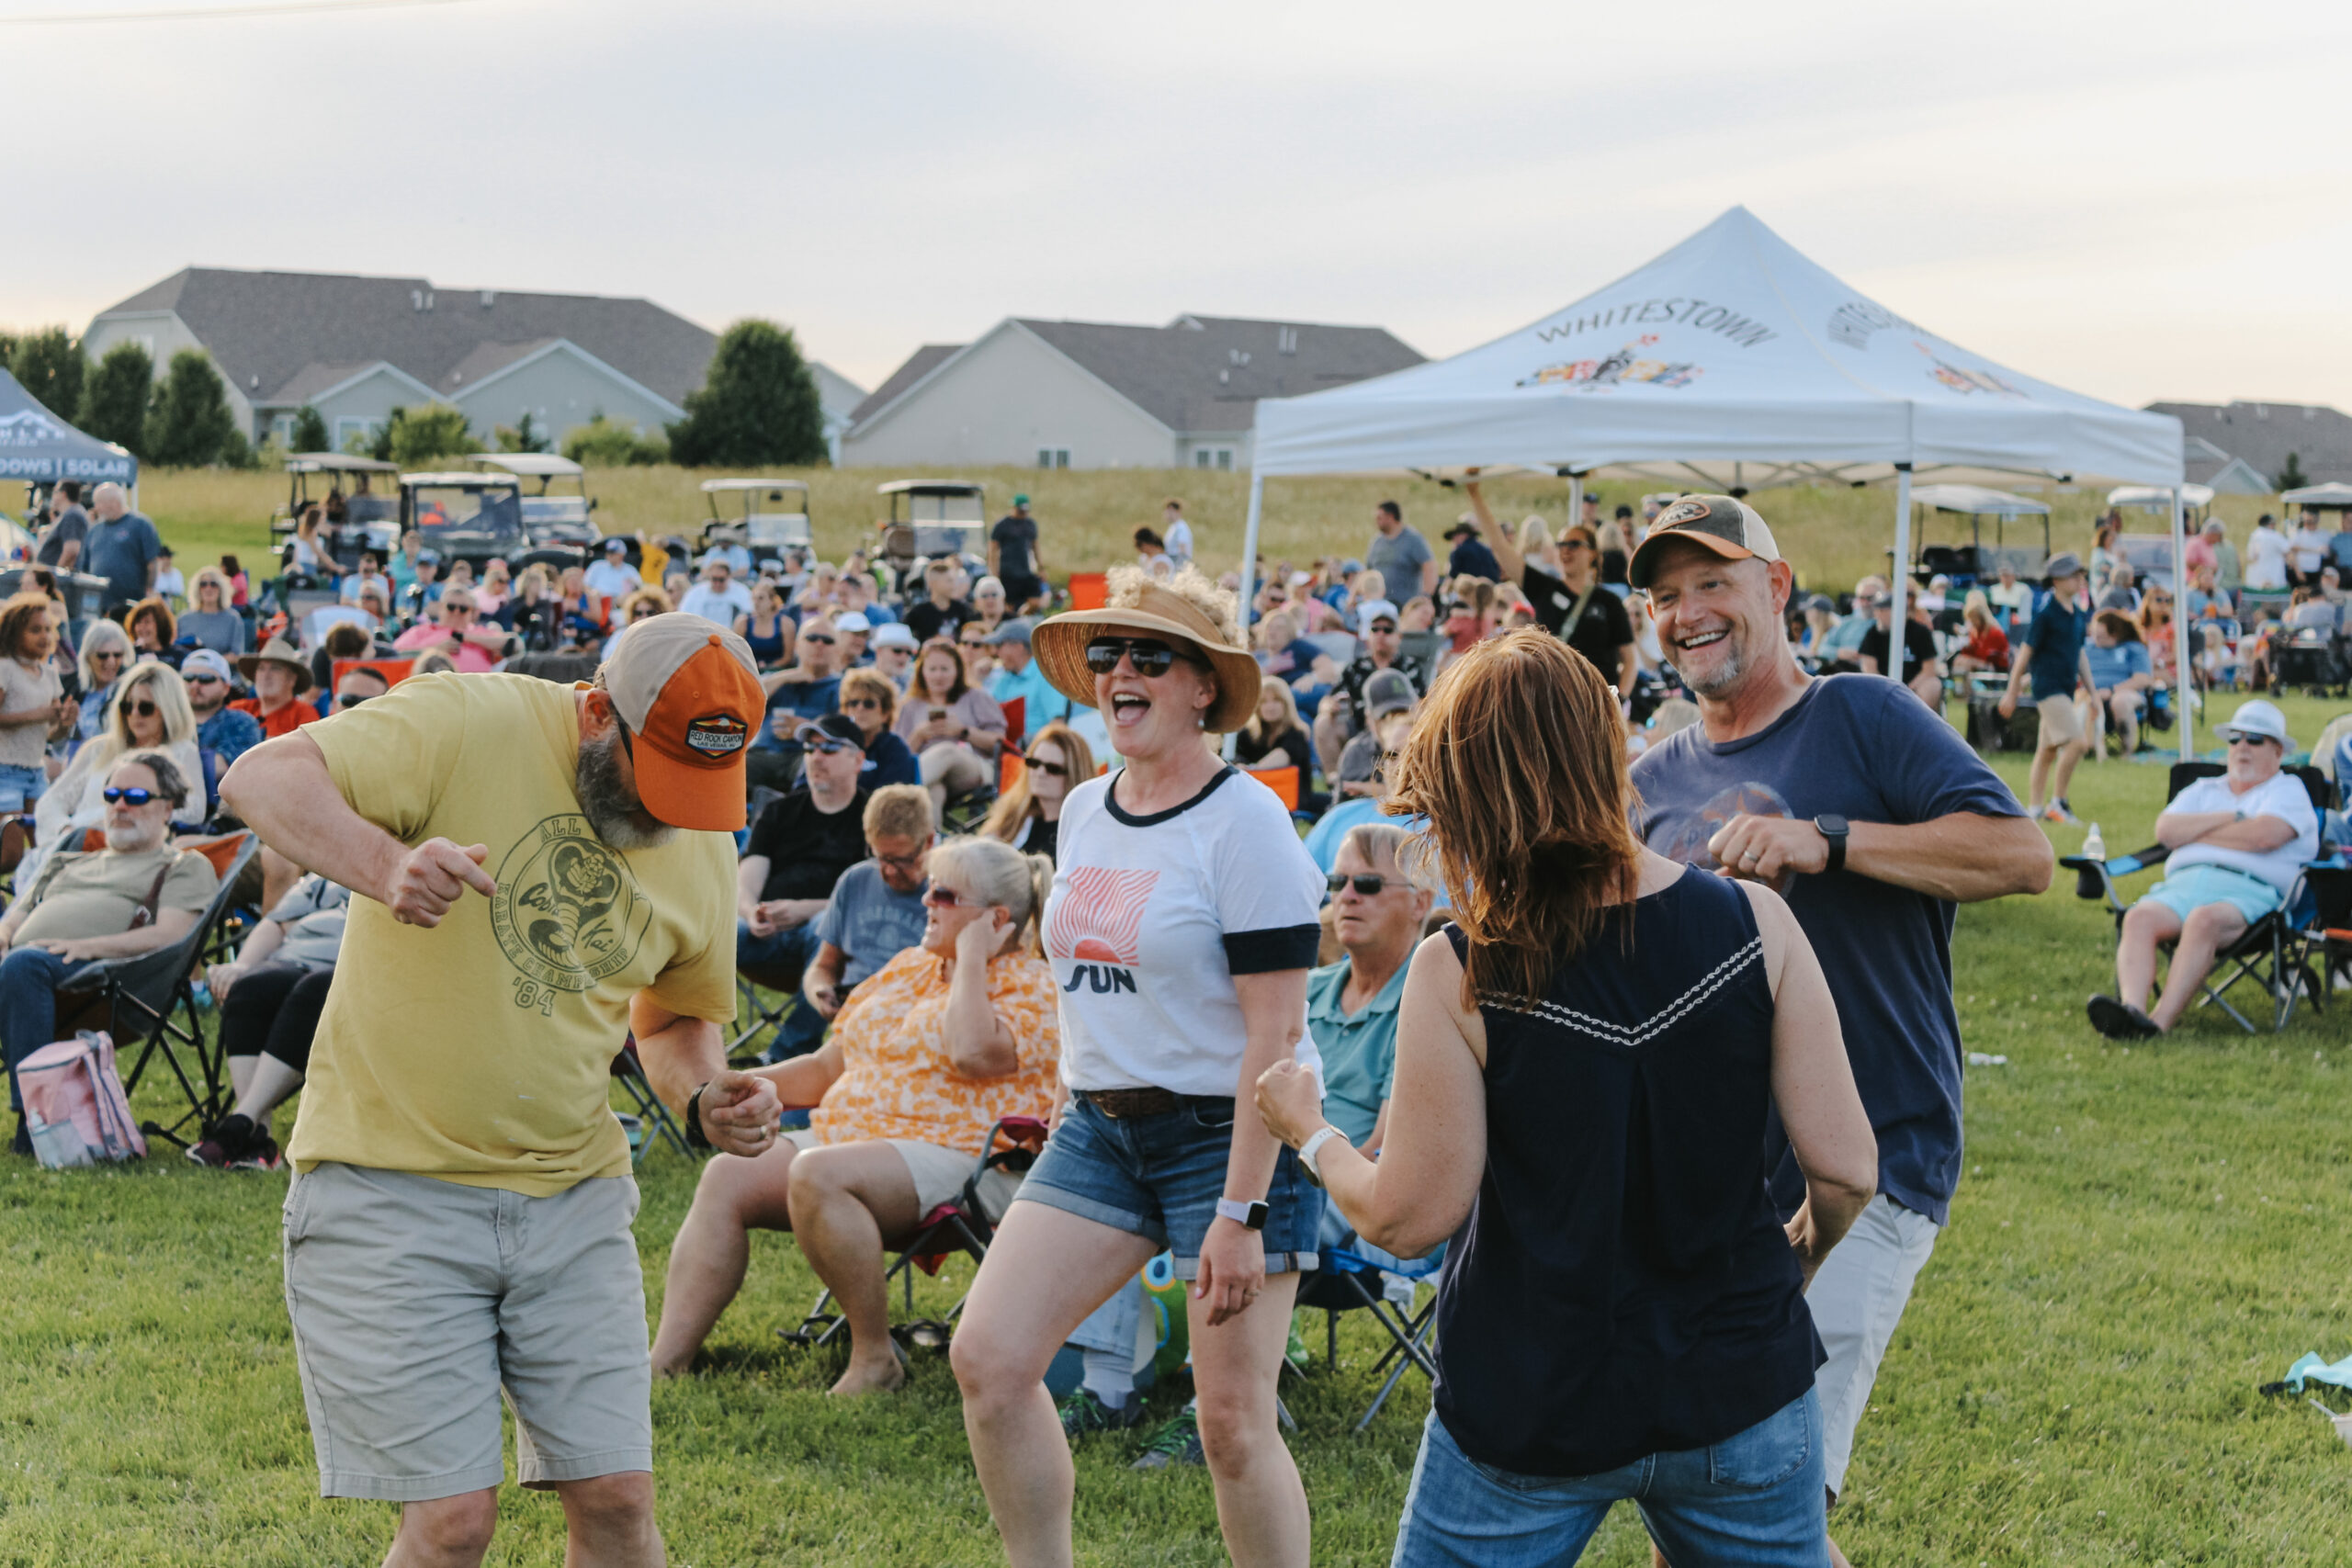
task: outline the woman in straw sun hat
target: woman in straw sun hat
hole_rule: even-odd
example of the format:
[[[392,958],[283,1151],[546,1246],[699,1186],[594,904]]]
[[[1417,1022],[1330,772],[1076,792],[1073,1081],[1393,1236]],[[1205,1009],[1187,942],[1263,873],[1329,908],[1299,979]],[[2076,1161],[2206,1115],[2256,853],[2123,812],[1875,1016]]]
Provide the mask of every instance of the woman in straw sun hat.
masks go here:
[[[977,1467],[1012,1563],[1069,1562],[1074,1472],[1043,1373],[1077,1325],[1165,1247],[1187,1280],[1200,1439],[1216,1479],[1219,1517],[1237,1562],[1306,1563],[1308,1512],[1297,1473],[1277,1431],[1276,1386],[1300,1270],[1314,1267],[1321,1200],[1254,1114],[1236,1120],[1235,1102],[1277,1060],[1320,1071],[1306,1029],[1306,974],[1315,961],[1321,883],[1277,796],[1220,761],[1209,739],[1245,725],[1258,704],[1260,671],[1236,626],[1236,600],[1190,567],[1164,581],[1127,567],[1111,572],[1105,608],[1055,615],[1035,627],[1032,650],[1055,689],[1100,711],[1124,768],[1073,788],[1064,807],[1044,939],[1060,996],[1064,1103],[1051,1141],[1022,1186],[977,1281],[952,1348]]]

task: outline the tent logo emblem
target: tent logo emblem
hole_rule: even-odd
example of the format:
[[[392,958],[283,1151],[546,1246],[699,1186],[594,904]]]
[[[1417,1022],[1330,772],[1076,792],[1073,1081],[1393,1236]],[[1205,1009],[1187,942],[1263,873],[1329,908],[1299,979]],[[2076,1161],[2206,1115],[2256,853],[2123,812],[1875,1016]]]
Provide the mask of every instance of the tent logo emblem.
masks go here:
[[[62,440],[66,433],[62,427],[35,409],[25,409],[0,418],[0,446],[28,446]]]
[[[1914,346],[1932,362],[1929,373],[1935,380],[1950,389],[1964,394],[1985,392],[2018,398],[2027,396],[2023,391],[1990,371],[1956,366],[1936,355],[1925,343],[1915,341]]]
[[[1600,359],[1582,359],[1544,367],[1515,383],[1520,387],[1572,387],[1587,390],[1621,384],[1649,384],[1669,389],[1690,386],[1704,370],[1692,362],[1671,362],[1635,355],[1658,343],[1657,334],[1645,334]]]

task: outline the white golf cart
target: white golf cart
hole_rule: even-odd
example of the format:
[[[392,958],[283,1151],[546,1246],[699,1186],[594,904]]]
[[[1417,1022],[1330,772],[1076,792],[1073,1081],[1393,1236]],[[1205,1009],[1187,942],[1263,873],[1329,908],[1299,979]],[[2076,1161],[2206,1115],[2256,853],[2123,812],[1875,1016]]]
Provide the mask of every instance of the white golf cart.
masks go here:
[[[808,504],[809,486],[798,480],[752,478],[725,478],[704,480],[700,486],[710,513],[701,533],[701,547],[741,546],[747,549],[754,566],[771,560],[783,564],[787,549],[810,550],[813,541]]]
[[[904,479],[879,484],[876,494],[886,498],[890,515],[876,522],[884,552],[903,588],[917,561],[948,556],[961,558],[975,577],[986,571],[987,547],[984,484],[960,479]]]
[[[598,504],[587,492],[583,468],[576,462],[558,455],[542,453],[476,454],[470,460],[484,469],[509,476],[526,484],[536,479],[536,488],[525,488],[520,494],[522,526],[532,546],[559,547],[575,544],[584,551],[593,549],[599,542],[597,530],[591,518]],[[569,486],[568,490],[553,489],[559,480]]]

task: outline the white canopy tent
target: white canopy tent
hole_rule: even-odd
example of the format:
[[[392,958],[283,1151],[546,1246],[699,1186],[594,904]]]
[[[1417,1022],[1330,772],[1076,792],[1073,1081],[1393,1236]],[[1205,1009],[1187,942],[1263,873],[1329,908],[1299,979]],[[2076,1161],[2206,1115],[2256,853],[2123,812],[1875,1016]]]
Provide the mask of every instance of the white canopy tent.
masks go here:
[[[1859,293],[1789,245],[1746,209],[1736,207],[1644,267],[1525,328],[1453,357],[1318,393],[1258,403],[1244,569],[1244,604],[1251,594],[1264,479],[1269,476],[1516,465],[1558,471],[1579,497],[1583,475],[1605,468],[1674,474],[1713,489],[1895,480],[1896,562],[1908,561],[1914,474],[2002,472],[2064,479],[2094,476],[2173,488],[2183,482],[2184,433],[2176,417],[2119,408],[2023,376],[1946,342]],[[1908,587],[1901,569],[1894,572],[1897,625]],[[2184,545],[2178,502],[2173,506],[2176,560]],[[2190,745],[2185,691],[2180,707],[2184,757]],[[2183,626],[2177,658],[2184,678],[2189,667]]]

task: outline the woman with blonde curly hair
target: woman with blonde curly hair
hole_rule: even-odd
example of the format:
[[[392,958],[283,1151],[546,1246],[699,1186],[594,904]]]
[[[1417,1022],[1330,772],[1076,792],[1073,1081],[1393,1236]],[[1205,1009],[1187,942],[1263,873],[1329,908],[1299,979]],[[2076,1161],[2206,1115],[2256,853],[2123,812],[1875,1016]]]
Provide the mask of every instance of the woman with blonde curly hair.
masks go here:
[[[1836,1006],[1804,933],[1777,893],[1669,862],[1637,840],[1619,707],[1599,671],[1552,637],[1530,629],[1472,649],[1441,678],[1407,745],[1389,812],[1423,815],[1456,922],[1419,944],[1399,1004],[1393,1102],[1413,1109],[1387,1129],[1375,1165],[1325,1120],[1316,1077],[1293,1063],[1274,1063],[1255,1085],[1255,1104],[1268,1129],[1305,1160],[1350,1225],[1373,1247],[1410,1258],[1459,1233],[1438,1302],[1436,1389],[1393,1561],[1405,1568],[1489,1562],[1574,1562],[1615,1500],[1634,1498],[1668,1562],[1828,1562],[1822,1423],[1814,1374],[1822,1354],[1803,1290],[1876,1187],[1876,1145],[1844,1052]],[[1807,1179],[1804,1204],[1783,1226],[1767,1191],[1766,1131],[1776,1111]]]
[[[1306,975],[1317,955],[1323,883],[1278,799],[1221,761],[1214,740],[1248,722],[1261,694],[1260,670],[1238,628],[1237,598],[1188,567],[1163,582],[1125,567],[1110,572],[1105,607],[1048,617],[1031,635],[1036,663],[1056,690],[1102,714],[1122,769],[1073,788],[1059,818],[1057,865],[1044,932],[1059,1002],[1065,1103],[1056,1132],[1011,1206],[968,1300],[951,1348],[977,1469],[1010,1560],[1019,1565],[1069,1562],[1075,1477],[1062,1423],[1042,1377],[1072,1332],[1161,1249],[1170,1250],[1187,1292],[1199,1438],[1214,1481],[1227,1548],[1237,1563],[1306,1564],[1310,1548],[1306,1498],[1276,1425],[1276,1390],[1300,1271],[1316,1267],[1321,1201],[1256,1116],[1236,1118],[1236,1099],[1278,1059],[1320,1066],[1306,1029]]]

